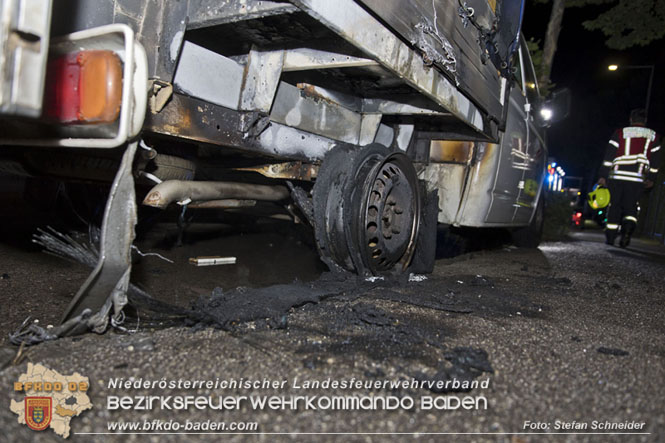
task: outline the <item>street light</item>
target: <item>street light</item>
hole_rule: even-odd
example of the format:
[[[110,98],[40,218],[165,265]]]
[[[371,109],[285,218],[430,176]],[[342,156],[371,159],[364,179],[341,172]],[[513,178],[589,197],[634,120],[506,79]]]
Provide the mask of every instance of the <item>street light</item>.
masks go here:
[[[654,65],[627,65],[620,68],[623,69],[649,69],[650,73],[648,85],[646,98],[645,113],[645,123],[646,123],[648,115],[652,87],[654,72]],[[617,71],[620,66],[615,64],[613,64],[608,66],[608,70],[613,71]]]

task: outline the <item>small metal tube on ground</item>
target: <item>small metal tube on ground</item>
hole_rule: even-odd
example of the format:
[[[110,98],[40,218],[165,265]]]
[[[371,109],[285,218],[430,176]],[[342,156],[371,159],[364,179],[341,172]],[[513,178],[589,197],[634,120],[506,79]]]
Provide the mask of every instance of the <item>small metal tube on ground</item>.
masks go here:
[[[171,203],[189,200],[193,202],[233,199],[245,200],[278,201],[289,198],[290,193],[287,187],[279,185],[264,185],[230,182],[195,181],[167,180],[153,187],[142,203],[148,206],[164,209]]]
[[[189,263],[198,266],[212,266],[219,265],[236,264],[236,257],[226,257],[213,256],[209,257],[194,257],[189,259]]]

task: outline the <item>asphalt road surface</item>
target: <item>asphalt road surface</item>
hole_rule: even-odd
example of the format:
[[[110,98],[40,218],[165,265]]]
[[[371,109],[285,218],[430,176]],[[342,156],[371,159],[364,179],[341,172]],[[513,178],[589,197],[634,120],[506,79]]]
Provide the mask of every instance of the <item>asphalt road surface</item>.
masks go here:
[[[627,250],[605,246],[600,233],[572,233],[566,241],[542,244],[536,251],[502,247],[438,260],[433,275],[390,281],[339,280],[326,275],[311,248],[296,232],[271,227],[237,235],[203,231],[190,237],[183,248],[167,248],[168,228],[138,244],[144,252],[157,252],[175,261],[173,265],[153,256],[143,258],[135,267],[134,281],[162,300],[186,307],[198,301],[197,307],[220,321],[215,328],[191,319],[157,323],[139,309],[138,333],[115,331],[56,340],[18,351],[5,337],[29,315],[39,319],[41,325],[54,324],[89,271],[83,267],[45,254],[5,232],[0,248],[0,290],[2,349],[0,424],[5,441],[62,441],[51,430],[35,432],[17,423],[17,416],[8,409],[9,399],[23,398],[11,388],[30,363],[40,363],[65,375],[77,372],[89,378],[91,387],[88,393],[94,407],[71,420],[72,441],[213,441],[220,439],[235,441],[664,441],[665,355],[665,328],[663,324],[665,248],[650,241],[636,240]],[[257,423],[256,435],[181,435],[145,428],[120,436],[85,434],[110,432],[109,424],[120,422],[246,422]],[[113,397],[157,396],[248,397],[238,409],[160,409],[159,403],[151,409],[109,410]],[[112,387],[113,379],[152,381],[204,380],[213,382],[274,381],[279,387]],[[225,267],[193,268],[186,258],[197,255],[235,255],[239,264]],[[250,404],[251,399],[270,397],[316,397],[312,404],[278,403],[275,410]],[[306,388],[307,381],[360,382],[362,386]],[[330,407],[330,398],[364,398],[363,408],[348,403]],[[601,435],[607,426],[627,426],[632,435]],[[372,403],[380,399],[401,402],[397,409],[387,410]],[[479,382],[472,390],[456,389],[452,382]],[[248,311],[256,318],[251,321],[233,321]],[[456,407],[456,399],[467,402],[468,408]]]

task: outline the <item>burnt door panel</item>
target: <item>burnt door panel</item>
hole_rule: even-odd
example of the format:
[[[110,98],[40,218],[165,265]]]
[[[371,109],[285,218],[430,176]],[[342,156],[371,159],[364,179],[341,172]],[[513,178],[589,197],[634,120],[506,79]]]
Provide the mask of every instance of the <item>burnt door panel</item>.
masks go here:
[[[526,100],[521,89],[516,85],[512,88],[508,106],[510,107],[506,124],[506,130],[502,137],[500,145],[500,159],[492,194],[492,202],[485,221],[490,224],[511,224],[514,217],[526,166],[527,152],[527,131],[525,106]]]
[[[528,111],[526,116],[528,120],[527,133],[526,155],[524,159],[524,175],[520,187],[517,203],[517,209],[514,221],[520,224],[528,224],[536,206],[538,193],[541,186],[546,158],[545,144],[540,134],[540,129],[535,113],[539,107],[540,98],[535,71],[526,46],[526,42],[522,38],[519,56],[521,62],[524,88]]]

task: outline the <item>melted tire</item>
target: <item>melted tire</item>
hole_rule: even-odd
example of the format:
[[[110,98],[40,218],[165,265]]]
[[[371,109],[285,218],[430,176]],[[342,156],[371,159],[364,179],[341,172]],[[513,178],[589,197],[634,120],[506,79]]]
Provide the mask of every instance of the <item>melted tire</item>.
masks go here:
[[[347,186],[349,165],[357,153],[357,149],[351,145],[337,145],[325,155],[313,189],[313,213],[315,238],[320,258],[332,271],[354,270],[352,262],[343,258],[343,252],[339,247],[346,242],[340,237],[339,226],[344,224],[344,190]],[[341,209],[335,219],[327,217],[336,203]],[[333,224],[337,228],[331,229]]]
[[[427,193],[427,187],[425,181],[420,181],[421,193],[424,197],[423,208],[417,240],[412,260],[409,269],[410,272],[418,274],[429,274],[433,272],[437,254],[438,222],[439,201],[438,196],[438,189]]]
[[[320,169],[313,192],[315,238],[321,258],[331,270],[343,270],[365,275],[406,271],[414,252],[420,221],[420,192],[415,170],[409,159],[403,153],[392,153],[383,145],[373,144],[362,147],[339,145],[327,154]]]

